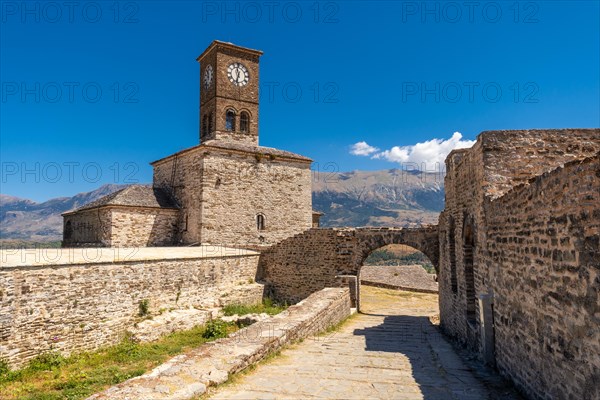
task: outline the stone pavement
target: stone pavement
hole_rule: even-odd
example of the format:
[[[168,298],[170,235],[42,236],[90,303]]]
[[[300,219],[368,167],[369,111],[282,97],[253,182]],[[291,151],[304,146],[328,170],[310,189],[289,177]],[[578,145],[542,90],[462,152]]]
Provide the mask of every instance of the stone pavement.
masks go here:
[[[454,399],[467,400],[496,399],[485,384],[477,379],[431,322],[429,317],[437,314],[437,295],[395,291],[362,286],[361,290],[363,313],[355,315],[337,331],[323,336],[311,338],[284,350],[282,354],[245,375],[238,377],[232,384],[217,388],[212,393],[214,399],[306,399],[315,398],[338,399],[406,399],[445,400]],[[502,400],[514,397],[501,396]]]

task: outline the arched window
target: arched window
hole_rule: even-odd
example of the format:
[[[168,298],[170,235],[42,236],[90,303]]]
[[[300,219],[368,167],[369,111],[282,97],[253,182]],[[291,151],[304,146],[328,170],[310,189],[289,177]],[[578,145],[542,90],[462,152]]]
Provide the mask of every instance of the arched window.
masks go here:
[[[210,133],[214,131],[213,126],[213,112],[210,112],[209,116],[208,114],[208,129],[207,133]]]
[[[206,135],[209,133],[208,128],[208,116],[206,115],[204,115],[202,123],[202,135]]]
[[[265,216],[261,214],[258,214],[256,217],[257,230],[260,231],[261,231],[265,230]]]
[[[249,133],[249,124],[250,120],[249,115],[247,112],[243,111],[240,115],[240,131],[243,133]]]
[[[67,221],[65,225],[64,232],[64,239],[66,240],[70,240],[72,237],[73,231],[71,221]]]
[[[235,131],[236,127],[235,120],[236,115],[234,110],[230,109],[226,111],[226,130],[229,131]]]

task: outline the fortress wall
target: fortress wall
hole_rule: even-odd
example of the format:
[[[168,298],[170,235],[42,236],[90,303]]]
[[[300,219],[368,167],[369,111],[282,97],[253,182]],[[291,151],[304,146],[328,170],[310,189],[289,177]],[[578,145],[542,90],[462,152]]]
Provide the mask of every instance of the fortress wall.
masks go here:
[[[348,255],[344,256],[338,252],[338,231],[331,229],[322,229],[314,228],[289,238],[261,253],[260,261],[259,276],[266,284],[271,296],[280,301],[295,303],[307,297],[311,294],[326,287],[338,287],[343,284],[336,277],[336,272],[344,268],[344,258],[349,261]],[[350,243],[351,249],[354,248],[354,244]]]
[[[263,293],[262,285],[254,283],[258,262],[258,254],[187,259],[163,259],[86,263],[74,265],[20,266],[0,266],[0,357],[6,358],[13,367],[21,366],[28,360],[43,352],[55,350],[67,355],[74,352],[93,349],[117,343],[134,323],[141,320],[138,314],[140,301],[148,300],[150,315],[157,315],[161,309],[182,308],[210,308],[232,303],[253,303],[261,301]],[[92,251],[110,251],[102,249],[87,249]]]
[[[465,267],[464,236],[467,225],[471,228],[474,242],[472,263],[473,279],[476,293],[486,292],[482,274],[485,267],[482,261],[484,248],[481,244],[485,241],[485,216],[483,212],[484,193],[482,183],[484,179],[483,170],[483,150],[480,140],[470,149],[453,151],[446,160],[447,172],[445,178],[445,209],[440,216],[439,224],[440,263],[438,280],[439,286],[441,326],[444,332],[474,350],[479,348],[479,328],[477,320],[473,323],[467,320],[465,311],[469,301],[474,302],[467,295],[467,271]],[[478,314],[478,304],[475,303],[475,314]]]
[[[498,197],[507,192],[513,187],[526,182],[530,179],[552,170],[568,162],[593,156],[600,151],[600,129],[557,129],[539,130],[508,131],[487,131],[480,134],[478,140],[482,146],[485,175],[484,184],[487,196]]]
[[[585,399],[600,398],[600,278],[600,155],[583,161],[575,161],[515,188],[502,197],[486,203],[488,256],[482,261],[487,269],[486,285],[494,294],[494,308],[496,359],[499,370],[511,379],[532,398],[547,399]]]
[[[261,252],[259,267],[259,278],[264,281],[271,296],[278,300],[295,303],[307,297],[312,293],[327,287],[350,287],[350,294],[353,305],[359,305],[360,300],[357,285],[361,268],[365,259],[372,251],[389,244],[407,244],[426,254],[437,267],[437,226],[419,228],[313,228],[283,241]]]
[[[453,151],[446,159],[447,173],[445,179],[446,203],[439,220],[440,242],[440,265],[439,276],[441,325],[446,333],[475,351],[481,351],[479,305],[477,295],[487,293],[490,287],[488,280],[488,231],[493,214],[486,210],[484,204],[489,199],[501,197],[516,186],[574,160],[581,160],[600,152],[600,129],[564,129],[558,130],[492,131],[482,132],[472,148]],[[472,239],[472,257],[469,261],[471,246],[466,242],[469,235]],[[466,316],[468,308],[474,309],[470,317]]]

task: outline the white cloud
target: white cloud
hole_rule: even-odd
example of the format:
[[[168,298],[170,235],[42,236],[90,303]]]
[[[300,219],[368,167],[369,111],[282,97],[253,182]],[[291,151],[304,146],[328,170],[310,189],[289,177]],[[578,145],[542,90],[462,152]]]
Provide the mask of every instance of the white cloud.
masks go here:
[[[369,145],[364,141],[353,144],[351,147],[350,153],[354,155],[363,156],[368,156],[378,151],[379,151],[379,149],[375,147]]]
[[[378,150],[364,142],[356,143],[353,147],[352,154],[361,155],[372,155],[372,158],[379,159],[383,159],[392,162],[403,164],[410,164],[412,168],[419,168],[432,169],[438,163],[443,169],[445,157],[454,149],[467,148],[471,147],[476,142],[469,140],[462,140],[462,134],[456,131],[450,139],[435,139],[407,146],[395,146],[388,150],[377,152]],[[360,147],[365,145],[362,153]]]

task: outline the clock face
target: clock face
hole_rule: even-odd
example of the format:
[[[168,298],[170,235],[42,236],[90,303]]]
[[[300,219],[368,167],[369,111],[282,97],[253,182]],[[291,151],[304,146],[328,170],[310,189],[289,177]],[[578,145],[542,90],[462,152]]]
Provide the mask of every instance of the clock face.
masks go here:
[[[248,83],[249,79],[249,75],[248,71],[246,67],[240,63],[237,62],[230,65],[227,70],[229,80],[236,86],[244,86]]]
[[[213,70],[212,65],[208,65],[205,70],[203,80],[205,89],[206,88],[207,89],[211,86],[213,78]]]

